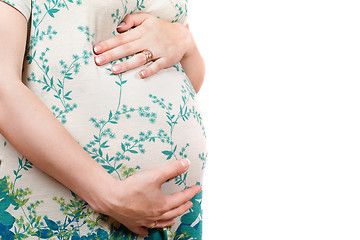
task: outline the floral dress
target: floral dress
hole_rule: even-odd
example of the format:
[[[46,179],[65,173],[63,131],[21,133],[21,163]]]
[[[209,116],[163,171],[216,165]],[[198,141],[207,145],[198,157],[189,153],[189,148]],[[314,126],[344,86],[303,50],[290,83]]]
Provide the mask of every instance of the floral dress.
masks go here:
[[[94,65],[92,48],[94,44],[118,34],[115,28],[127,14],[144,12],[168,21],[186,24],[187,18],[187,9],[186,0],[1,0],[15,8],[24,15],[28,23],[28,31],[22,78],[23,83],[41,100],[87,153],[114,177],[122,180],[143,170],[160,167],[181,158],[188,158],[191,162],[189,170],[164,184],[163,191],[168,194],[180,191],[196,184],[202,185],[203,172],[207,157],[206,136],[202,116],[196,101],[196,94],[180,63],[163,70],[151,77],[142,80],[138,75],[139,68],[116,75],[111,72],[111,66],[125,59],[120,59],[101,66]],[[198,194],[192,199],[193,207],[176,219],[176,224],[172,227],[161,229],[150,229],[148,236],[140,237],[109,217],[95,211],[84,201],[60,183],[41,171],[17,151],[4,137],[0,135],[0,239],[195,239],[202,239],[202,194]]]

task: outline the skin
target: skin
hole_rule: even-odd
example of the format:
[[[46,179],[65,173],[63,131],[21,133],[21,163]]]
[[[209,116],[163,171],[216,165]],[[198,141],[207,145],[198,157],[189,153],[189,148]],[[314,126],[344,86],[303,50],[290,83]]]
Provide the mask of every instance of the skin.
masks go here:
[[[95,54],[98,54],[94,58],[95,63],[99,66],[121,58],[135,54],[134,56],[125,61],[112,66],[112,73],[117,74],[136,68],[145,64],[146,59],[143,53],[138,53],[147,48],[153,52],[153,63],[139,71],[139,76],[145,78],[155,74],[162,69],[170,67],[180,62],[184,69],[196,92],[198,93],[204,81],[205,67],[203,59],[196,45],[188,26],[178,23],[171,23],[144,13],[127,15],[117,28],[117,30],[120,34],[95,44],[93,48]],[[135,28],[128,31],[131,27]]]
[[[26,18],[14,8],[4,2],[0,2],[0,51],[2,55],[0,62],[0,132],[14,148],[41,170],[58,181],[87,202],[96,211],[109,215],[124,225],[130,230],[137,234],[146,235],[148,232],[147,228],[153,226],[155,220],[159,223],[156,227],[165,227],[174,224],[174,218],[181,215],[191,207],[189,200],[201,191],[201,187],[196,185],[168,196],[161,191],[161,185],[167,180],[183,173],[189,168],[189,162],[183,159],[178,160],[163,167],[137,173],[125,180],[121,181],[112,177],[92,158],[84,150],[56,118],[43,102],[21,82],[22,78],[22,71],[27,35],[27,25]]]

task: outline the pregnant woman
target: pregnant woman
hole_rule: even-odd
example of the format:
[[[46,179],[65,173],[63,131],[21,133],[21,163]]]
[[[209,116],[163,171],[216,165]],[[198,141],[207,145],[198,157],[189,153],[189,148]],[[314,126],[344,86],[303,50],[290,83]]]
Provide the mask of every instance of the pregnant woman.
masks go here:
[[[0,9],[0,110],[0,239],[201,239],[202,224],[201,195],[202,175],[207,157],[206,138],[202,118],[195,99],[203,80],[203,62],[189,31],[186,26],[186,0],[0,0]]]

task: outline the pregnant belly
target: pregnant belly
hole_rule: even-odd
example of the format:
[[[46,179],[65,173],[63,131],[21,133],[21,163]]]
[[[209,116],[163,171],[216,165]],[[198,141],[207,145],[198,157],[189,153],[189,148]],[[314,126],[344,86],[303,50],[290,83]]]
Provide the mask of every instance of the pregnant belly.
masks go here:
[[[194,90],[179,64],[177,67],[166,69],[147,79],[142,79],[137,76],[138,69],[119,75],[110,75],[106,68],[89,68],[80,74],[51,77],[51,72],[46,72],[46,78],[38,78],[42,74],[37,72],[25,83],[45,104],[91,157],[116,178],[124,179],[137,172],[162,166],[181,158],[188,158],[191,162],[189,170],[164,184],[163,191],[168,194],[180,191],[195,184],[202,184],[202,174],[207,156],[206,141],[202,117],[197,105]],[[36,223],[42,229],[51,224],[59,223],[68,229],[75,227],[70,223],[76,219],[78,232],[82,234],[93,233],[95,228],[101,225],[110,235],[113,222],[104,219],[62,185],[38,169],[8,143],[1,149],[0,188],[6,189],[2,193],[12,193],[9,198],[18,197],[19,202],[24,204],[21,208],[13,204],[6,209],[8,219],[14,221],[14,228],[25,220],[33,224],[36,216]],[[194,236],[200,233],[202,220],[201,209],[201,193],[192,199],[193,209],[176,219],[176,225],[170,230],[169,234],[180,236],[190,231]],[[1,144],[5,141],[0,135]],[[115,231],[123,232],[122,227]]]
[[[141,79],[138,75],[139,68],[117,75],[111,75],[109,67],[91,68],[80,76],[59,81],[57,87],[62,92],[46,89],[38,82],[29,83],[29,87],[33,89],[79,143],[96,161],[115,177],[123,180],[136,172],[157,167],[163,166],[177,159],[186,157],[192,162],[188,173],[175,179],[175,183],[178,187],[174,188],[174,182],[165,185],[164,190],[170,193],[189,186],[201,182],[202,174],[207,154],[205,133],[201,113],[197,105],[193,87],[179,64],[175,66],[161,71],[152,77]]]

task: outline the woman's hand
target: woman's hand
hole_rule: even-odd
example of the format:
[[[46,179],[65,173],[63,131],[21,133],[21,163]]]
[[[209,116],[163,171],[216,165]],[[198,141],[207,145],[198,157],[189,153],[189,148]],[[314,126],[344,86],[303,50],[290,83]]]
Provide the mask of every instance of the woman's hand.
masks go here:
[[[190,201],[197,193],[201,191],[201,186],[195,185],[185,190],[169,195],[165,195],[161,189],[162,184],[186,171],[189,167],[189,161],[185,159],[181,159],[163,167],[138,173],[122,181],[115,179],[106,189],[102,198],[103,204],[94,209],[100,212],[110,216],[121,223],[134,233],[144,235],[148,234],[147,228],[155,227],[160,228],[166,227],[175,224],[174,218],[183,214],[193,205]]]
[[[115,60],[135,54],[137,54],[127,60],[112,66],[112,73],[117,74],[136,68],[145,64],[146,60],[145,55],[139,52],[146,49],[150,50],[153,54],[153,60],[154,62],[139,72],[140,77],[145,78],[150,76],[156,73],[162,69],[170,67],[179,62],[184,57],[191,54],[196,45],[190,32],[187,27],[179,23],[170,23],[147,14],[143,13],[131,14],[126,16],[117,29],[121,34],[100,42],[94,45],[94,53],[98,54],[95,58],[96,65],[102,65]],[[128,31],[132,27],[136,27]]]

